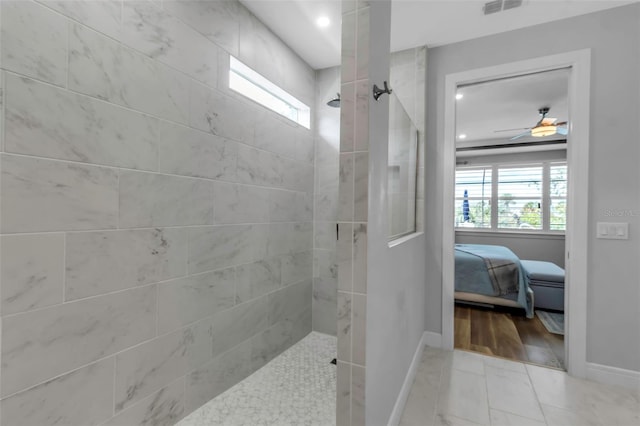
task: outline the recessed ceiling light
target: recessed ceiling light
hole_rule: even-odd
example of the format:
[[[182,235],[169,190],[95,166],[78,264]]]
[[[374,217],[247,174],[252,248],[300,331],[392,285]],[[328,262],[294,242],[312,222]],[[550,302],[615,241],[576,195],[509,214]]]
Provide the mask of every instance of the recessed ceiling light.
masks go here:
[[[326,16],[320,16],[316,21],[317,26],[321,28],[324,28],[329,26],[330,24],[330,19]]]
[[[455,96],[456,100],[459,100],[463,98],[463,94],[461,93],[457,93]]]
[[[465,134],[459,134],[458,138],[461,139],[466,139],[467,135]]]

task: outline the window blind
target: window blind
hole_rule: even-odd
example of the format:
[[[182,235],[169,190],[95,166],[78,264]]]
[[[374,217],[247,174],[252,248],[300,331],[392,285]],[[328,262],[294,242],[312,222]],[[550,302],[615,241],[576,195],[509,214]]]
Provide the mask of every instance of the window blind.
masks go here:
[[[564,231],[566,227],[567,167],[566,162],[545,162],[516,165],[496,165],[481,167],[460,168],[456,171],[455,190],[455,223],[457,228],[479,228],[496,230],[551,231]]]

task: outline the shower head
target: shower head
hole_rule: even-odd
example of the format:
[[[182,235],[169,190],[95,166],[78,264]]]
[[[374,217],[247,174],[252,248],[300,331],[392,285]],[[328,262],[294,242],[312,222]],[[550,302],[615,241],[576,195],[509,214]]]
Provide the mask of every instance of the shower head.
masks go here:
[[[327,105],[331,107],[338,108],[340,107],[340,95],[338,92],[336,95],[336,98],[332,99],[331,100],[327,102]]]

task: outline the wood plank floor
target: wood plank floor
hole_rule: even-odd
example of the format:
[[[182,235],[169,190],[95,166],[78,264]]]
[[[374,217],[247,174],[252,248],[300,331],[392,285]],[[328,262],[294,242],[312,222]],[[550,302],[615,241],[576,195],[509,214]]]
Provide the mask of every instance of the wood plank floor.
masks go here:
[[[487,308],[479,307],[457,303],[455,307],[454,342],[454,348],[473,351],[495,356],[556,368],[564,369],[564,340],[562,335],[549,333],[536,315],[533,319],[527,319],[522,311],[503,307]]]

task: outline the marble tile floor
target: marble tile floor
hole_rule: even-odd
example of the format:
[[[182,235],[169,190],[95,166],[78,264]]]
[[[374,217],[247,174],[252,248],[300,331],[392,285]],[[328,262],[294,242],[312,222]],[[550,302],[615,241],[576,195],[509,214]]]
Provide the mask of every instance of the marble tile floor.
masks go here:
[[[452,352],[431,348],[425,349],[400,422],[400,426],[475,426],[480,425],[509,426],[640,426],[640,391],[611,386],[574,378],[561,371],[458,350]]]
[[[236,426],[268,426],[322,426],[335,424],[336,398],[336,366],[329,362],[336,357],[336,337],[313,332],[307,336],[247,378],[210,401],[179,422],[176,426],[211,426],[215,425]]]

